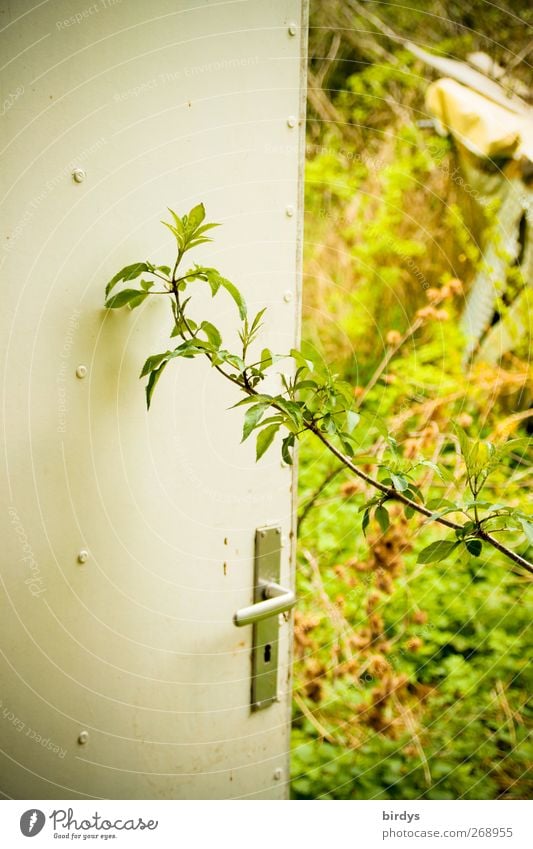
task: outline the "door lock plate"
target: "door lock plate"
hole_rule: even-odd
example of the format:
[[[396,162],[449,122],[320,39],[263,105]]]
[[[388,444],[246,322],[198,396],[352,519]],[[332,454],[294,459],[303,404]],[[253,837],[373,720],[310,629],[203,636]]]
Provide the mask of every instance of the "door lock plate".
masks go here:
[[[278,659],[279,653],[279,614],[257,621],[253,626],[252,659],[252,682],[251,705],[252,711],[264,709],[277,700]],[[259,602],[264,598],[263,594],[265,583],[279,583],[281,562],[281,527],[266,527],[256,529],[254,576],[254,604]]]

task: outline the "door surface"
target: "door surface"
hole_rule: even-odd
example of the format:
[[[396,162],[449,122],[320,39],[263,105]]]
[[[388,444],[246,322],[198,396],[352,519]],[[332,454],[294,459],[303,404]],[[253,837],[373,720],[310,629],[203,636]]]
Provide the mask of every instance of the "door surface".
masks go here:
[[[264,710],[250,710],[252,628],[233,625],[233,612],[253,602],[255,531],[271,524],[281,528],[281,583],[292,585],[292,472],[272,450],[256,465],[253,442],[240,444],[242,413],[228,408],[240,398],[204,362],[177,362],[161,379],[148,415],[139,370],[146,357],[167,347],[170,317],[155,297],[133,312],[103,310],[103,288],[118,267],[139,260],[170,263],[173,237],[159,224],[169,206],[182,213],[203,200],[209,220],[222,222],[214,243],[198,249],[196,260],[215,266],[242,288],[251,311],[268,306],[261,343],[281,352],[293,346],[298,332],[303,57],[306,39],[301,0],[202,2],[198,0],[99,0],[90,6],[81,0],[0,2],[0,43],[2,47],[1,312],[3,419],[0,618],[0,792],[7,798],[283,798],[287,795],[290,704],[290,616],[280,616],[278,700]],[[204,303],[232,341],[238,323],[233,303],[221,297]]]

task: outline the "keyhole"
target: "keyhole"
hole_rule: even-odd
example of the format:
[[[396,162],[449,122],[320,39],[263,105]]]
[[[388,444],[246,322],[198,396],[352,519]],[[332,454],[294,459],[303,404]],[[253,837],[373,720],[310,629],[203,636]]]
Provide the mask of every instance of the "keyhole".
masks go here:
[[[271,645],[267,643],[264,647],[264,662],[268,664],[271,660]]]

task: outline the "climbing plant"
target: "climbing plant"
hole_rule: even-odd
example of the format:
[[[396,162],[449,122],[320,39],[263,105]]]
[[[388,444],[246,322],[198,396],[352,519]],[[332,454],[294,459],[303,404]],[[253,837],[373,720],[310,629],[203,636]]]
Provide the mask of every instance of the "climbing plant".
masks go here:
[[[171,222],[163,222],[176,240],[176,254],[172,265],[155,265],[145,259],[122,268],[106,286],[106,308],[138,308],[148,297],[167,296],[172,315],[171,337],[179,343],[148,357],[139,375],[146,380],[146,401],[149,409],[157,385],[169,363],[176,358],[205,358],[221,377],[231,382],[242,396],[234,406],[244,408],[243,441],[256,434],[256,460],[260,460],[280,434],[283,462],[291,465],[297,439],[310,432],[345,467],[371,487],[375,494],[358,507],[364,533],[373,521],[385,532],[390,525],[390,504],[400,503],[407,519],[418,513],[447,529],[447,536],[430,544],[419,553],[418,562],[425,564],[459,556],[480,557],[484,545],[494,547],[516,565],[533,574],[533,565],[518,549],[533,544],[533,519],[520,509],[485,499],[483,490],[490,475],[518,455],[525,456],[529,440],[516,437],[497,444],[476,437],[457,426],[454,435],[464,460],[466,485],[455,500],[429,499],[418,484],[419,473],[428,467],[445,482],[450,474],[445,463],[406,456],[383,422],[365,409],[365,404],[355,404],[352,386],[337,375],[323,358],[304,346],[281,355],[258,345],[265,309],[250,317],[241,291],[215,268],[196,264],[184,266],[184,258],[192,249],[212,240],[208,233],[219,224],[206,222],[204,205],[200,203],[181,217],[170,209]],[[201,283],[207,284],[214,298],[224,292],[235,302],[240,322],[240,351],[230,351],[224,345],[221,330],[209,321],[191,317],[195,288]],[[365,436],[377,430],[386,447],[380,459],[365,451]],[[280,388],[276,394],[264,390],[264,381],[275,376]]]

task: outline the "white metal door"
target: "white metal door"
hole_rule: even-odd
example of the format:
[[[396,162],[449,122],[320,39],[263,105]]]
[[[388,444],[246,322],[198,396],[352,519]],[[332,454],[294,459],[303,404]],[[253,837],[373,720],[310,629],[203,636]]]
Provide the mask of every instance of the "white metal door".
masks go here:
[[[300,176],[304,35],[302,1],[98,0],[90,6],[83,0],[1,2],[0,37],[3,58],[1,123],[2,341],[4,437],[1,527],[0,791],[13,798],[282,798],[287,795],[290,692],[290,625],[281,622],[279,701],[263,711],[250,711],[250,628],[235,628],[232,614],[252,601],[255,528],[274,523],[283,529],[282,582],[291,585],[292,474],[273,450],[256,466],[252,442],[240,446],[241,412],[226,409],[239,399],[201,362],[186,362],[167,369],[147,415],[139,370],[147,355],[165,349],[170,325],[163,304],[148,302],[133,313],[102,309],[104,284],[120,266],[142,259],[168,263],[173,247],[170,235],[159,223],[169,205],[181,213],[203,200],[209,218],[224,224],[197,258],[218,268],[243,289],[251,309],[268,306],[264,341],[277,351],[291,348],[297,335],[299,294]],[[233,305],[217,297],[218,319],[230,335],[235,322]],[[83,182],[73,181],[74,169],[85,171]]]

